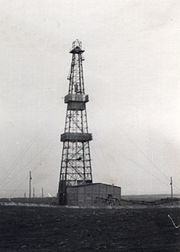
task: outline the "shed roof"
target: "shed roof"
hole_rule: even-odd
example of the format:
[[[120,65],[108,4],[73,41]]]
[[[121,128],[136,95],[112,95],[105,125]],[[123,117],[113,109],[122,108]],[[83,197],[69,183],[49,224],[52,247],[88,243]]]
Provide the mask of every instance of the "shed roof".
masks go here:
[[[122,188],[120,186],[116,186],[111,184],[99,183],[86,183],[88,184],[83,184],[71,186],[66,186],[69,187],[84,187],[98,185],[112,186],[118,188]]]

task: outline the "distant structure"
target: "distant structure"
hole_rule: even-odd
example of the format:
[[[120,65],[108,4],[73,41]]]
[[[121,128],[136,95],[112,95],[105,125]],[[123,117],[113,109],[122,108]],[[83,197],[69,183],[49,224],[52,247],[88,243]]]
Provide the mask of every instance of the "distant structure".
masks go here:
[[[84,51],[82,48],[82,44],[79,40],[75,40],[72,45],[72,49],[70,52],[72,56],[71,68],[69,76],[68,75],[69,85],[68,94],[65,96],[64,101],[67,105],[67,109],[66,113],[64,133],[61,136],[61,140],[63,143],[62,157],[61,162],[58,195],[59,204],[63,205],[67,204],[67,187],[81,185],[86,185],[92,183],[92,172],[91,163],[90,148],[89,143],[92,139],[92,134],[88,133],[88,128],[86,108],[86,104],[89,100],[89,96],[85,93],[83,71],[83,55]]]
[[[29,199],[31,199],[31,190],[32,176],[31,171],[29,171]]]
[[[44,197],[44,190],[42,186],[41,191],[41,196],[43,200]]]
[[[173,181],[172,177],[170,177],[170,181],[171,193],[171,197],[173,200]]]

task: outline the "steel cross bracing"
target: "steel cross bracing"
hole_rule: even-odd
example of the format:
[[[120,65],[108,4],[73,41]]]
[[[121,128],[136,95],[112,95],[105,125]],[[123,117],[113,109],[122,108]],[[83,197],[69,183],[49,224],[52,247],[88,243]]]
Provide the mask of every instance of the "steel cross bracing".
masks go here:
[[[64,133],[61,136],[61,140],[63,143],[62,155],[61,164],[59,186],[58,195],[60,204],[66,204],[66,190],[67,186],[71,186],[75,185],[88,183],[92,183],[92,176],[91,161],[89,141],[93,140],[92,139],[92,135],[88,132],[88,128],[86,108],[86,104],[89,100],[88,95],[85,94],[84,84],[83,69],[82,60],[83,62],[83,53],[82,46],[80,41],[76,40],[73,44],[72,50],[70,52],[72,55],[71,69],[70,73],[68,77],[69,83],[68,95],[65,96],[65,102],[67,105]]]

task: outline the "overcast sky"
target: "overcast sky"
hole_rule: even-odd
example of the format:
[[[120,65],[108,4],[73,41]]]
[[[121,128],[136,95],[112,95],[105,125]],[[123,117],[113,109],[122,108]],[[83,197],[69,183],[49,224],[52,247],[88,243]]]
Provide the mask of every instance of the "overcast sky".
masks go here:
[[[92,165],[94,182],[103,182],[122,186],[122,194],[169,193],[169,176],[173,177],[176,193],[180,193],[180,19],[180,0],[174,0],[52,0],[0,0],[0,141],[0,197],[7,196],[23,196],[24,192],[28,193],[28,171],[32,170],[33,184],[38,196],[41,192],[41,187],[44,187],[45,194],[55,195],[58,189],[59,171],[61,157],[62,145],[59,140],[60,136],[63,132],[66,106],[63,102],[63,97],[67,94],[68,86],[67,76],[70,70],[71,56],[69,52],[72,42],[77,38],[81,40],[85,49],[84,73],[86,91],[90,98],[87,108],[89,129],[93,136],[91,144]]]

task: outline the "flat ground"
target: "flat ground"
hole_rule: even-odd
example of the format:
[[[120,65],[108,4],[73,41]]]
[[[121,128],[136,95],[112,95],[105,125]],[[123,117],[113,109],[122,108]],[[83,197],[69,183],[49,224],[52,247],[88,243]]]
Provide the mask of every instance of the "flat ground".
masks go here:
[[[145,251],[151,252],[155,251],[160,252],[170,251],[172,252],[176,251],[180,252],[180,229],[175,229],[167,216],[169,214],[174,218],[175,222],[180,224],[180,208],[156,208],[134,209],[80,209],[40,207],[4,206],[0,206],[0,251],[51,251],[99,251]]]

